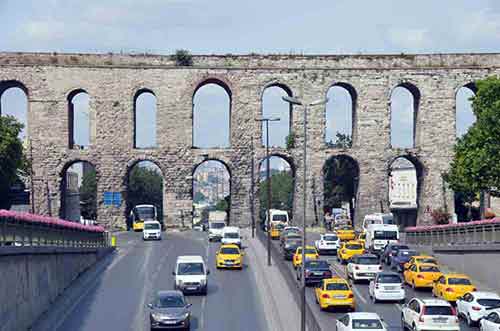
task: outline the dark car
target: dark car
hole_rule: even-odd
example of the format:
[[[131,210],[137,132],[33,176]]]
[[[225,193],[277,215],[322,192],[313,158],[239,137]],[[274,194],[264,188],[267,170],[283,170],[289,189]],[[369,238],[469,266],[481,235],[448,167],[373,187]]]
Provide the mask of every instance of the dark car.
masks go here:
[[[284,260],[288,260],[291,261],[295,252],[298,247],[302,246],[302,239],[293,237],[288,239],[284,242],[283,249],[283,254]]]
[[[404,270],[404,264],[408,262],[411,258],[413,256],[417,256],[418,252],[414,250],[400,249],[396,251],[395,250],[395,255],[391,256],[390,261],[390,268],[395,270],[399,272],[403,272]]]
[[[394,254],[395,256],[396,251],[400,249],[404,249],[409,250],[409,248],[407,245],[395,243],[389,243],[384,249],[380,257],[382,262],[383,262],[387,265],[391,264],[390,263],[390,259]]]
[[[280,244],[282,247],[284,243],[287,238],[292,237],[301,237],[301,231],[299,228],[293,227],[287,227],[281,232],[280,237]]]
[[[314,284],[320,282],[324,279],[331,278],[332,276],[332,272],[330,266],[328,262],[324,260],[309,260],[305,262],[304,266],[305,274],[305,285]],[[297,280],[301,280],[302,275],[301,268],[301,264],[297,269]]]
[[[150,324],[151,330],[162,329],[183,329],[190,330],[190,318],[191,314],[190,310],[191,304],[187,303],[182,292],[174,290],[168,291],[159,291],[152,302],[147,306],[151,309],[150,314]]]
[[[280,239],[280,245],[283,246],[287,240],[301,240],[302,238],[301,234],[296,233],[292,232],[290,232],[284,236],[283,235]]]

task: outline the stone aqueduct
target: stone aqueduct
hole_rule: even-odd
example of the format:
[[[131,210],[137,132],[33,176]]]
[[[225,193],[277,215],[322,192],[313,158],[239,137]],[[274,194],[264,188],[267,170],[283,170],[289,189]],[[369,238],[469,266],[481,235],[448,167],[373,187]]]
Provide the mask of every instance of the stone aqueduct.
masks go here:
[[[418,223],[430,222],[429,210],[445,205],[453,209],[453,193],[444,186],[441,174],[448,169],[455,141],[455,94],[459,88],[484,77],[499,73],[500,54],[372,55],[338,56],[303,56],[297,55],[193,56],[193,67],[179,67],[171,57],[155,55],[0,53],[0,92],[10,86],[22,86],[28,97],[28,134],[32,147],[33,166],[34,208],[36,213],[47,213],[50,205],[54,215],[60,207],[61,183],[64,171],[75,161],[86,160],[96,167],[98,186],[98,220],[110,227],[124,221],[125,203],[118,207],[103,205],[104,191],[126,191],[128,169],[141,160],[150,160],[160,166],[164,179],[164,206],[167,223],[178,223],[180,210],[189,213],[192,207],[192,170],[206,158],[223,161],[231,171],[231,220],[243,224],[250,223],[249,193],[251,186],[251,138],[260,141],[261,125],[253,119],[261,116],[261,102],[264,88],[274,85],[285,86],[296,96],[309,101],[323,97],[333,84],[349,84],[355,92],[353,124],[353,147],[348,149],[329,148],[325,143],[325,107],[316,107],[310,111],[308,127],[308,184],[315,178],[322,178],[322,167],[329,156],[346,155],[357,161],[360,171],[356,210],[357,218],[380,209],[380,201],[387,207],[388,193],[387,173],[389,165],[397,156],[406,156],[415,162],[419,169],[419,198]],[[230,128],[230,147],[223,149],[197,149],[192,147],[192,103],[194,92],[202,85],[211,82],[219,84],[229,91],[231,103]],[[390,93],[399,85],[410,86],[416,96],[415,147],[410,149],[395,149],[390,146]],[[133,104],[134,95],[141,89],[152,90],[157,98],[157,149],[135,149],[133,142],[134,115]],[[90,148],[83,150],[68,148],[68,94],[83,88],[89,94],[92,123]],[[297,114],[292,117],[291,130],[298,135],[297,148],[289,150],[273,148],[272,153],[284,157],[291,162],[296,174],[294,217],[301,221],[302,210],[302,116]],[[263,146],[256,146],[256,168],[266,153]],[[307,211],[310,221],[314,218],[311,198]],[[322,184],[315,188],[322,197]],[[306,187],[311,197],[311,184]]]

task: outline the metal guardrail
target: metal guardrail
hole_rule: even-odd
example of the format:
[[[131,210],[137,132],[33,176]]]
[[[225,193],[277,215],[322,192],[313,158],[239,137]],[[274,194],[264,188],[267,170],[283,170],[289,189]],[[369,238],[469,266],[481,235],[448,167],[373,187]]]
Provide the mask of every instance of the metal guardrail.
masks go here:
[[[493,222],[475,222],[471,224],[466,223],[443,227],[428,227],[424,229],[415,228],[406,231],[404,240],[407,244],[418,245],[423,245],[435,247],[446,247],[460,245],[480,245],[500,243],[500,222]]]
[[[61,247],[92,248],[111,247],[111,235],[106,231],[89,231],[61,226],[27,221],[18,219],[11,217],[0,217],[0,246],[44,246]]]

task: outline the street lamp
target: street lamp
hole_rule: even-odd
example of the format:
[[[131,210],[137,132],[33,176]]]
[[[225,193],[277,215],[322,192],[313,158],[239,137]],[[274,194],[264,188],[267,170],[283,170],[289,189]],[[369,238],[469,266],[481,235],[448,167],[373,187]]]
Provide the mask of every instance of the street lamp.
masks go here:
[[[269,145],[269,122],[280,121],[280,118],[260,118],[255,121],[262,122],[266,122],[266,166],[267,188],[267,223],[266,227],[267,237],[267,248],[268,262],[268,266],[271,266],[271,256],[270,252],[271,248],[270,225],[270,220],[271,198],[271,189],[270,168]]]
[[[308,107],[327,104],[329,98],[319,99],[310,103],[306,103],[294,97],[288,96],[283,96],[282,99],[290,104],[304,107],[303,118],[303,132],[304,136],[303,149],[303,218],[302,247],[301,276],[301,294],[302,298],[301,307],[301,330],[306,331],[306,318],[305,314],[306,296],[305,273],[305,260],[306,238],[306,198],[307,184],[306,173],[307,171],[306,164],[307,130],[307,117]]]

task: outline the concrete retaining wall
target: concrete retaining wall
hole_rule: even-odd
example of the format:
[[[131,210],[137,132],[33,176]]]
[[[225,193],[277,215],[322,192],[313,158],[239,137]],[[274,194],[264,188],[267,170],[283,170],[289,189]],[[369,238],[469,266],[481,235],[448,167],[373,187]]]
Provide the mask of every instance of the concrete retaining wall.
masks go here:
[[[0,331],[28,330],[35,320],[41,316],[64,290],[84,271],[90,267],[111,250],[107,248],[102,249],[31,247],[8,247],[0,249],[0,268],[2,277],[0,283]]]

